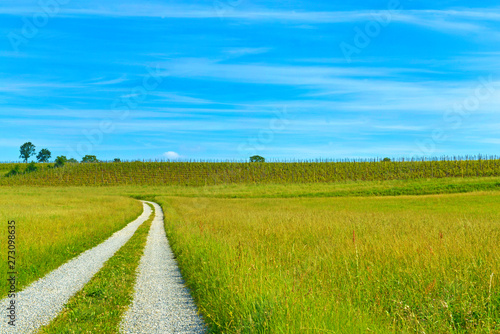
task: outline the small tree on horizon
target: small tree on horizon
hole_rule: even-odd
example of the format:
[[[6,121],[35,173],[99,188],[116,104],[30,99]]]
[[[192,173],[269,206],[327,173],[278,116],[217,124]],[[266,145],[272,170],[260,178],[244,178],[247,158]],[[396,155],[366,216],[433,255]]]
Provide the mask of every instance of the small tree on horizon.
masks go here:
[[[43,163],[47,163],[51,156],[51,152],[47,149],[42,149],[38,154],[36,157],[38,161],[38,162]]]
[[[98,161],[95,155],[87,155],[83,157],[81,162],[84,163],[91,163],[98,162]]]
[[[265,162],[265,158],[261,156],[257,155],[255,155],[250,157],[250,162]]]
[[[66,156],[58,156],[55,161],[55,163],[54,167],[63,167],[64,165],[67,161],[67,160]]]
[[[35,145],[34,145],[30,142],[25,142],[20,148],[20,158],[22,158],[23,159],[25,163],[27,163],[29,158],[34,155],[35,155]]]

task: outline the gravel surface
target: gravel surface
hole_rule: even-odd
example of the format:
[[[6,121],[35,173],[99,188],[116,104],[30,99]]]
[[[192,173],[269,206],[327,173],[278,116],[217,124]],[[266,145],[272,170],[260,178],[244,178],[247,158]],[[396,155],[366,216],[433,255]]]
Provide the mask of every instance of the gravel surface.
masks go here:
[[[204,323],[197,313],[197,309],[187,289],[183,284],[183,280],[167,240],[164,227],[163,214],[160,206],[155,203],[147,202],[154,205],[156,214],[149,233],[143,256],[140,261],[132,305],[126,312],[120,326],[120,333],[142,333],[153,334],[158,333],[162,334],[179,333],[205,333]]]
[[[0,307],[2,314],[2,320],[0,324],[0,333],[32,333],[41,327],[50,323],[62,310],[66,302],[85,285],[102,267],[105,262],[129,240],[139,226],[148,219],[152,211],[149,206],[144,203],[144,212],[134,221],[121,230],[115,233],[103,243],[81,254],[77,257],[64,264],[44,277],[36,281],[16,295],[16,313],[17,319],[15,327],[8,325],[7,309],[11,299],[6,298],[0,301]]]

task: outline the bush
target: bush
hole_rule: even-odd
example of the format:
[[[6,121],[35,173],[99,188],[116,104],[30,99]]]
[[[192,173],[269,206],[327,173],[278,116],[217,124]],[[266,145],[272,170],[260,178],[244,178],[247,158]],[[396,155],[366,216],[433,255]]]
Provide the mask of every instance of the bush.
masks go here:
[[[382,161],[385,162],[391,162],[391,159],[387,157],[385,157],[385,159],[384,157]]]
[[[15,165],[15,167],[11,169],[8,173],[5,174],[6,177],[9,177],[21,174],[23,173],[20,170],[20,169],[19,165]]]
[[[38,169],[38,167],[35,162],[31,162],[26,168],[24,172],[25,174],[27,173],[36,172]]]
[[[36,172],[39,168],[36,164],[35,162],[31,162],[26,168],[23,173],[20,169],[20,165],[15,165],[15,167],[11,169],[8,173],[5,174],[6,177],[8,177],[25,174],[33,172]]]
[[[257,155],[255,155],[250,157],[250,162],[265,162],[265,158],[261,156]]]
[[[87,155],[83,157],[81,162],[84,163],[91,163],[98,162],[98,161],[95,155]]]
[[[55,163],[54,167],[60,168],[58,167],[63,167],[66,162],[68,161],[66,157],[67,156],[58,156],[55,161]]]

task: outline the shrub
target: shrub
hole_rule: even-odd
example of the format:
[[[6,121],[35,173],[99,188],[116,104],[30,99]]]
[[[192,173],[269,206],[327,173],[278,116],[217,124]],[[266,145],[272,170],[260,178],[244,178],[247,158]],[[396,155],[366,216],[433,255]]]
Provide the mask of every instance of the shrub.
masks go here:
[[[257,155],[255,155],[250,157],[250,162],[265,162],[265,158],[261,156]]]
[[[58,156],[55,161],[55,163],[54,167],[63,167],[66,162],[68,161],[66,157],[67,156]]]
[[[26,168],[24,172],[24,173],[28,173],[35,172],[38,170],[38,167],[35,162],[31,162]]]
[[[84,163],[89,163],[98,162],[98,161],[95,155],[87,155],[83,157],[81,162]]]
[[[21,174],[23,173],[20,170],[20,169],[19,165],[15,165],[15,167],[11,169],[8,173],[5,174],[6,177],[9,177]]]

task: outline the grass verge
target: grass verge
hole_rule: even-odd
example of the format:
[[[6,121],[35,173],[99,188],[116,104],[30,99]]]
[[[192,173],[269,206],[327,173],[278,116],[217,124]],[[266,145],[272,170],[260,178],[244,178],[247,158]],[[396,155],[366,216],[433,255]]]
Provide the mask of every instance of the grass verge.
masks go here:
[[[136,271],[146,243],[148,232],[154,217],[154,209],[150,218],[140,226],[132,237],[112,258],[107,261],[103,267],[82,290],[72,297],[60,315],[47,326],[41,329],[39,333],[47,334],[92,333],[118,333],[122,315],[132,301],[133,289],[136,277]]]

